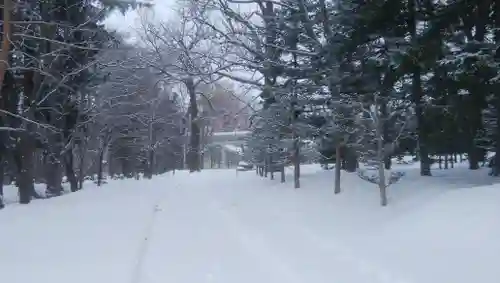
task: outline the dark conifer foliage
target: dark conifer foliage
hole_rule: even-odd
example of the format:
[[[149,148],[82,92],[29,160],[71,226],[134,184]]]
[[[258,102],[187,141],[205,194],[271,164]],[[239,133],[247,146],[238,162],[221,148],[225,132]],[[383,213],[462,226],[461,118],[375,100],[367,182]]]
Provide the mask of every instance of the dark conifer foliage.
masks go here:
[[[261,89],[262,109],[256,115],[261,123],[254,123],[254,134],[249,143],[257,163],[269,167],[262,157],[274,147],[293,149],[289,141],[313,139],[319,146],[322,162],[333,162],[339,154],[342,168],[355,172],[359,162],[383,157],[385,169],[391,169],[391,157],[409,152],[421,163],[420,173],[424,176],[432,175],[431,164],[445,157],[447,167],[455,162],[456,156],[467,156],[470,170],[479,169],[487,160],[487,153],[500,152],[500,101],[498,93],[499,73],[499,10],[497,1],[400,1],[392,0],[370,1],[345,0],[335,1],[324,0],[276,1],[253,0],[254,14],[231,8],[232,0],[218,1],[205,0],[221,12],[228,28],[213,28],[221,34],[221,42],[241,52],[237,67],[262,74],[263,80],[250,81],[233,75],[228,77],[254,85]],[[491,175],[500,175],[500,153],[490,160]],[[279,154],[272,159],[281,164],[292,162],[291,153],[280,158]],[[377,138],[381,141],[379,153],[375,148]],[[300,131],[295,130],[300,124]]]

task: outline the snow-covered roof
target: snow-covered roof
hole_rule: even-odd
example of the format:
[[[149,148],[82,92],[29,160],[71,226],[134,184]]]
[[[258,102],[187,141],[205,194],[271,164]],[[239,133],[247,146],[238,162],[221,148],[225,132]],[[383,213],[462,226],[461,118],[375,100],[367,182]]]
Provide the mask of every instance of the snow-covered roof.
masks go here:
[[[235,141],[242,141],[247,137],[249,136],[251,132],[249,131],[235,131],[231,132],[217,132],[213,133],[211,137],[209,137],[210,142],[215,143],[221,143]]]
[[[248,131],[232,131],[230,132],[217,132],[213,133],[213,136],[247,136],[252,132]]]

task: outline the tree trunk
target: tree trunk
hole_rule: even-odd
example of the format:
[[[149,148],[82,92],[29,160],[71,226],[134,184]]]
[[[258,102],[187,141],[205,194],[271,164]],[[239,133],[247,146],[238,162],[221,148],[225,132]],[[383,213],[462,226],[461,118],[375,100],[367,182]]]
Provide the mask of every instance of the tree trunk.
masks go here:
[[[378,115],[378,109],[375,114],[376,132],[377,152],[379,181],[378,184],[380,192],[380,199],[382,207],[387,205],[386,179],[385,176],[385,163],[384,165],[385,159],[384,147],[383,132],[383,121],[379,115]]]
[[[148,179],[152,179],[154,168],[154,150],[150,148],[148,154],[147,168],[146,169],[145,175],[144,177]]]
[[[379,172],[379,182],[378,184],[380,192],[380,196],[381,204],[382,206],[386,206],[388,202],[387,197],[386,187],[385,176],[385,170],[384,166],[383,157],[378,157],[381,158],[382,158],[379,163],[378,174]]]
[[[386,155],[384,162],[384,166],[386,170],[390,170],[392,166],[392,162],[391,155],[387,156]]]
[[[469,156],[469,169],[472,170],[477,170],[480,168],[479,164],[481,157],[480,158],[480,153],[478,148],[474,143],[472,140],[471,143],[468,154]]]
[[[78,175],[78,190],[84,189],[83,188],[83,184],[85,180],[85,170],[86,150],[87,144],[84,149],[84,147],[80,145],[80,156],[78,168],[79,168]]]
[[[103,175],[103,170],[104,152],[104,148],[100,148],[98,158],[98,162],[97,179],[97,186],[101,186],[102,185]]]
[[[341,156],[341,152],[342,144],[341,146],[340,144],[336,146],[336,151],[335,170],[335,184],[334,193],[337,194],[341,192],[341,179],[340,181],[341,175],[341,159],[340,154]]]
[[[500,176],[500,113],[500,97],[497,97],[495,103],[497,115],[496,120],[496,126],[497,124],[495,131],[495,150],[496,154],[495,154],[492,166],[492,172],[491,172],[493,176]],[[500,11],[498,15],[500,18]],[[498,93],[497,96],[499,96]]]
[[[286,181],[285,170],[285,166],[282,166],[280,171],[281,175],[281,183],[285,183]]]
[[[41,198],[35,190],[34,181],[35,156],[36,150],[36,138],[31,135],[37,132],[32,122],[28,122],[25,120],[33,121],[35,118],[35,110],[33,106],[31,106],[31,102],[35,101],[35,71],[27,69],[23,73],[23,81],[22,79],[23,90],[24,100],[28,101],[30,106],[17,114],[27,118],[21,122],[22,128],[27,131],[20,133],[17,148],[16,157],[15,157],[18,168],[17,183],[19,191],[19,202],[22,204],[28,204],[34,196],[36,198]],[[31,50],[25,50],[26,54],[33,55]],[[31,63],[27,66],[34,67],[32,62]]]
[[[294,172],[294,188],[300,188],[300,162],[300,142],[297,136],[294,140],[293,150],[293,154]]]
[[[425,123],[423,104],[423,94],[421,78],[421,69],[417,58],[413,63],[412,78],[412,100],[415,105],[415,112],[417,123],[417,130],[420,159],[421,160],[420,167],[420,176],[431,176],[431,163],[428,155],[427,142],[427,130]],[[419,49],[419,45],[417,31],[417,23],[418,21],[416,16],[417,12],[416,1],[408,1],[408,11],[409,9],[408,25],[411,36],[412,46],[417,50]]]
[[[210,167],[211,169],[215,168],[215,164],[214,153],[215,153],[213,148],[209,151],[210,155],[209,154],[210,162]]]
[[[497,115],[496,116],[495,142],[495,155],[493,161],[492,172],[491,172],[493,176],[500,176],[500,114],[499,116],[500,110],[500,93],[496,87],[495,89],[495,107]],[[496,27],[500,26],[500,5],[496,2],[493,16],[495,25]],[[496,36],[494,37],[496,44],[500,43],[500,31],[497,27],[494,34]],[[498,51],[495,57],[496,60],[500,59]]]
[[[127,178],[131,178],[134,176],[134,172],[135,170],[131,167],[133,167],[132,162],[127,158],[122,158],[121,163],[121,173]]]
[[[65,165],[67,161],[66,158],[66,152],[62,134],[55,132],[48,132],[48,145],[45,168],[46,190],[46,197],[53,197],[62,195],[64,190],[62,184],[64,173]],[[62,122],[56,109],[51,109],[50,112],[51,124],[57,128],[61,129],[62,128],[61,122]],[[57,101],[54,96],[54,101],[50,101],[56,105]],[[72,177],[66,176],[66,177],[69,182],[69,178],[74,178],[74,171]],[[73,168],[69,168],[67,169],[73,170]]]
[[[4,99],[2,89],[4,84],[4,80],[8,67],[11,38],[11,22],[12,4],[12,0],[3,0],[3,15],[2,13],[3,27],[2,48],[0,52],[0,98]]]
[[[203,150],[201,150],[199,155],[199,159],[200,169],[201,170],[205,169],[205,151]]]
[[[348,172],[356,172],[356,171],[358,167],[358,162],[356,154],[353,149],[348,148],[347,146],[343,146],[342,149],[342,155],[344,159],[343,160],[342,169],[343,169]]]
[[[17,178],[17,183],[19,191],[19,202],[22,204],[28,204],[36,193],[34,185],[34,162],[35,142],[34,138],[30,136],[29,132],[25,132],[20,135],[19,140],[18,149],[19,147],[19,157],[18,162],[19,170]],[[28,127],[29,130],[32,127]]]
[[[64,159],[64,163],[65,171],[67,179],[70,184],[70,186],[71,192],[75,192],[78,191],[78,183],[75,172],[74,167],[73,169],[74,157],[72,152],[71,149],[65,152],[63,157]]]
[[[46,187],[46,195],[48,198],[62,195],[63,191],[62,182],[63,172],[60,160],[57,159],[53,154],[54,153],[50,153],[47,157],[48,161],[45,165]]]
[[[201,130],[198,121],[198,108],[197,103],[196,88],[192,77],[185,79],[185,85],[188,91],[190,103],[189,101],[190,128],[190,132],[189,147],[187,155],[187,163],[189,171],[192,172],[201,171],[200,160],[200,154]]]
[[[217,163],[217,168],[219,168],[219,170],[222,166],[222,155],[223,155],[222,151],[223,151],[222,147],[216,147],[218,148]]]
[[[0,156],[0,209],[4,208],[4,198],[3,187],[4,183],[5,165],[5,161],[3,157],[4,156]]]
[[[388,111],[387,98],[389,90],[385,90],[381,93],[385,94],[385,95],[380,102],[380,113],[379,117],[380,121],[378,122],[382,123],[382,134],[383,138],[384,148],[388,148],[386,146],[391,144],[393,142],[391,138],[390,132],[390,128],[388,119],[389,115]],[[384,152],[384,167],[386,170],[390,170],[392,165],[392,151],[390,152]],[[386,74],[387,78],[391,74]],[[391,88],[392,90],[393,85],[392,83]]]

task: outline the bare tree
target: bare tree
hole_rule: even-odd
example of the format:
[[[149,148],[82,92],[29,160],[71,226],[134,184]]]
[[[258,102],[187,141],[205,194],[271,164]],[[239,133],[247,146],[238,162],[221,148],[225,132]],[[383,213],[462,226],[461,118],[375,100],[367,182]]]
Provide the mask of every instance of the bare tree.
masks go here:
[[[189,170],[192,172],[201,170],[200,158],[201,146],[201,124],[199,113],[198,99],[201,94],[200,86],[217,80],[217,66],[213,63],[214,53],[221,51],[215,47],[212,40],[213,34],[208,27],[194,20],[192,7],[181,7],[178,12],[178,17],[169,22],[161,22],[157,24],[150,23],[143,17],[142,22],[142,38],[149,50],[148,55],[143,57],[144,64],[154,69],[166,79],[187,92],[188,97],[189,139],[189,143],[186,162]],[[204,14],[198,8],[196,15]]]
[[[172,155],[180,140],[181,132],[179,128],[181,124],[182,112],[179,100],[170,89],[171,84],[151,68],[143,65],[142,57],[144,50],[140,48],[124,48],[119,51],[114,51],[103,55],[100,72],[107,77],[105,82],[97,86],[92,116],[94,135],[99,142],[97,146],[98,164],[98,184],[102,179],[103,164],[105,160],[105,155],[108,155],[108,169],[113,170],[112,163],[120,164],[122,174],[130,177],[142,171],[147,178],[163,170],[173,169],[176,165],[168,164],[159,158],[172,160],[180,157]]]
[[[359,107],[358,124],[362,129],[358,146],[361,154],[367,165],[376,168],[377,174],[372,175],[368,174],[370,168],[357,171],[358,175],[363,179],[378,185],[380,192],[380,202],[382,206],[386,206],[388,202],[387,191],[387,187],[397,182],[404,174],[400,172],[392,172],[386,165],[386,160],[394,153],[399,141],[402,137],[412,126],[412,109],[395,102],[388,101],[377,92],[374,92],[372,103],[358,103]],[[394,130],[394,134],[389,141],[383,130],[389,126]]]

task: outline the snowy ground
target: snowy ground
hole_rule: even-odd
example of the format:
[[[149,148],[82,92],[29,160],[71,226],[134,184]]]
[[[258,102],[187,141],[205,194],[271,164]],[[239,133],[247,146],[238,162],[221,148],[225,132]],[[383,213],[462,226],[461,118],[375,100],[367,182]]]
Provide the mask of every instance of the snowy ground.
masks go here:
[[[500,186],[492,184],[486,172],[469,171],[462,168],[434,171],[434,177],[420,178],[414,165],[404,165],[407,174],[400,182],[389,189],[390,201],[388,208],[380,208],[375,185],[362,181],[354,174],[343,174],[341,195],[333,195],[333,172],[320,170],[318,165],[303,167],[302,189],[293,190],[291,182],[280,184],[278,180],[261,179],[252,172],[239,172],[237,176],[234,170],[209,170],[193,175],[182,172],[158,177],[150,181],[116,180],[101,188],[89,187],[83,191],[52,199],[36,201],[28,206],[10,205],[0,213],[0,274],[2,282],[15,283],[64,282],[81,283],[165,283],[300,283],[442,283],[499,282],[500,270],[497,265],[500,260]]]

